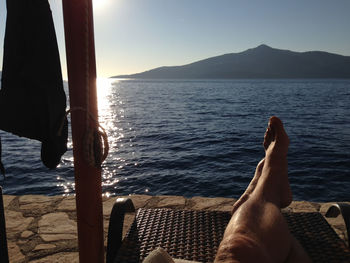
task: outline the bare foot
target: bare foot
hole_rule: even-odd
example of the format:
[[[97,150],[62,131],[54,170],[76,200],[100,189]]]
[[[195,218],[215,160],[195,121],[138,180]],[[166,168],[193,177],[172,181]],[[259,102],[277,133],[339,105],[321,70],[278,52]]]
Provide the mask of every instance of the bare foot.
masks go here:
[[[288,136],[285,131],[281,120],[274,116],[269,119],[268,127],[264,136],[264,142],[263,144],[266,152],[273,152],[284,157],[287,155],[289,143],[289,139]]]
[[[288,179],[287,160],[287,155],[289,143],[289,139],[284,129],[282,122],[279,118],[275,117],[271,117],[269,121],[268,127],[264,137],[264,142],[263,144],[266,152],[265,161],[262,173],[265,177],[269,177],[273,183],[273,187],[280,186],[277,188],[281,191],[278,194],[279,204],[276,204],[281,208],[288,206],[292,200],[292,194],[289,183]]]

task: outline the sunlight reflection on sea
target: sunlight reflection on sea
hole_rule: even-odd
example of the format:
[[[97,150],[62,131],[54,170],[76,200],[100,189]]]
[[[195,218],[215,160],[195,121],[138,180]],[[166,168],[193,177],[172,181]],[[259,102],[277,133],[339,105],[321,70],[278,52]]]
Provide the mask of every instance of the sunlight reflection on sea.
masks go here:
[[[102,187],[108,186],[109,187],[115,186],[120,180],[118,177],[118,171],[124,167],[126,163],[125,159],[116,156],[119,149],[123,147],[122,139],[124,138],[123,129],[122,127],[118,125],[124,117],[123,101],[122,100],[117,92],[112,94],[112,89],[117,87],[114,84],[119,81],[106,78],[97,78],[96,84],[97,86],[98,110],[100,125],[106,130],[110,147],[109,155],[102,167]],[[65,178],[61,176],[57,176],[57,180],[58,182],[57,187],[61,188],[64,193],[63,195],[68,195],[74,193],[75,187],[74,178]],[[71,135],[67,145],[70,153],[65,155],[59,167],[66,166],[74,167],[74,160],[72,153],[73,144],[72,144]],[[108,197],[112,195],[109,191],[104,191],[102,195]],[[68,88],[67,93],[68,95]]]

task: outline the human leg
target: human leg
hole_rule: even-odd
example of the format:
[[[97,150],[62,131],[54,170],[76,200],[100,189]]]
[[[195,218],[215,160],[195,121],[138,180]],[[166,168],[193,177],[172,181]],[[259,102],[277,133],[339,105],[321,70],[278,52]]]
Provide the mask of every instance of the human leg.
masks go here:
[[[271,117],[268,128],[264,138],[264,146],[266,151],[265,158],[258,166],[252,182],[234,207],[234,213],[226,229],[223,240],[220,245],[215,262],[310,262],[308,256],[296,240],[289,231],[288,226],[283,216],[280,211],[281,207],[288,206],[292,199],[292,194],[289,185],[287,174],[287,155],[289,140],[281,121],[275,117]]]

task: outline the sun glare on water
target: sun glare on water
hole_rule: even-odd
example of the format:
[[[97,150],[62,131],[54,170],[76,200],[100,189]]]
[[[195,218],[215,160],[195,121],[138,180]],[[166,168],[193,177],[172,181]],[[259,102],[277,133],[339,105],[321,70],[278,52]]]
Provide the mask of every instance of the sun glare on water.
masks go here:
[[[115,80],[106,78],[97,78],[96,81],[97,90],[98,104],[99,111],[103,111],[108,109],[109,107],[109,98],[108,98],[111,92],[112,87],[112,83],[116,81]]]

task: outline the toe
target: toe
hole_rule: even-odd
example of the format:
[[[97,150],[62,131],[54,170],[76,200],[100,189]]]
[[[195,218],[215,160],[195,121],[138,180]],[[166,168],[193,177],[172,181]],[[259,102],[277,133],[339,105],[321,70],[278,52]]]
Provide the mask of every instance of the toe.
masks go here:
[[[269,122],[269,126],[272,131],[273,140],[275,140],[281,142],[286,142],[288,141],[288,137],[286,133],[282,122],[278,117],[274,116],[270,118]]]

